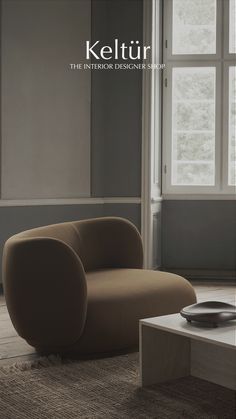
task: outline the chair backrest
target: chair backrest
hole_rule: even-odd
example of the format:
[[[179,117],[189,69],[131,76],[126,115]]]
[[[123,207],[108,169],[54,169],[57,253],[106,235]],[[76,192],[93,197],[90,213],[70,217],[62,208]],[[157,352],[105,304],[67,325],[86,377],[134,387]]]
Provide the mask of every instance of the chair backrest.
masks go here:
[[[65,243],[74,250],[82,262],[85,272],[94,270],[110,268],[142,268],[143,262],[143,254],[142,241],[139,233],[137,229],[132,223],[125,219],[117,217],[103,217],[93,219],[56,224],[37,228],[25,231],[14,236],[10,239],[17,237],[27,238],[44,237],[56,239]]]
[[[125,219],[116,217],[106,217],[76,222],[73,224],[78,232],[79,240],[76,244],[79,246],[78,253],[84,267],[85,271],[89,271],[108,268],[142,268],[143,264],[143,250],[141,237],[137,229],[132,223]]]

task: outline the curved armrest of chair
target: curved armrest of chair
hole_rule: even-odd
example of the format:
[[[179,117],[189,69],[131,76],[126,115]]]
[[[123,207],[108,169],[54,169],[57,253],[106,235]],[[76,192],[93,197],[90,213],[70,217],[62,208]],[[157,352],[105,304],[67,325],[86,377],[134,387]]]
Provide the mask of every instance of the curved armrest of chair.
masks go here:
[[[52,238],[23,238],[14,236],[5,243],[3,257],[3,283],[7,306],[14,326],[18,333],[32,345],[41,349],[46,348],[67,346],[77,341],[82,333],[85,324],[87,305],[87,289],[85,275],[82,263],[74,251],[63,242]]]
[[[140,234],[135,226],[129,221],[125,219],[117,217],[102,217],[94,219],[81,221],[74,223],[76,230],[77,228],[79,239],[79,252],[85,271],[107,268],[143,268],[143,248]]]

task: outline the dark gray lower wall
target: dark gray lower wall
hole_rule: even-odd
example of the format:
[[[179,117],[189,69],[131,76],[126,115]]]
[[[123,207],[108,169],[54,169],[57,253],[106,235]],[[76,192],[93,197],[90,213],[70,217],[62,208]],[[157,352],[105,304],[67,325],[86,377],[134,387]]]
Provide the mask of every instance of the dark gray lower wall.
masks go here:
[[[5,241],[11,236],[23,230],[34,228],[39,226],[68,221],[85,219],[89,218],[105,216],[120,216],[128,219],[134,223],[140,229],[140,205],[132,204],[106,204],[96,205],[92,204],[84,205],[69,205],[37,206],[2,207],[0,207],[0,255],[2,255],[3,246]],[[0,276],[0,283],[1,281],[1,274]]]
[[[104,207],[104,216],[117,216],[129,219],[132,222],[136,225],[139,230],[141,229],[141,205],[139,204],[118,204],[120,205],[114,204],[105,204]]]
[[[163,202],[162,211],[162,264],[165,269],[186,269],[213,270],[217,271],[222,270],[236,270],[236,201],[183,201],[169,200]]]

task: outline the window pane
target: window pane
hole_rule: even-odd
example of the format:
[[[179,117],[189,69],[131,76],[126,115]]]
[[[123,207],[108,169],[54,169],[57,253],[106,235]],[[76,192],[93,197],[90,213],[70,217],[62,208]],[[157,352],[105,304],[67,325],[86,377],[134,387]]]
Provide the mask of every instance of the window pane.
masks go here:
[[[236,32],[235,28],[236,24],[236,1],[234,0],[230,0],[229,7],[229,52],[232,53],[236,53]]]
[[[216,54],[216,0],[173,0],[173,16],[172,49],[172,54]]]
[[[183,67],[173,69],[172,82],[172,185],[214,185],[215,173],[215,67]]]
[[[228,176],[229,180],[228,181],[229,185],[236,185],[236,138],[235,134],[236,128],[236,67],[229,67],[229,125],[228,129],[229,135],[229,171]]]

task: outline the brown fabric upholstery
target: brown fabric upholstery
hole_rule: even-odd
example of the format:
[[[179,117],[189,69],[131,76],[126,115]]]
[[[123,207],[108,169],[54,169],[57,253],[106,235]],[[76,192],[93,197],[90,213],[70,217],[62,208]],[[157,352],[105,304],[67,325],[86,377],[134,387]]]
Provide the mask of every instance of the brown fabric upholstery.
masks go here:
[[[183,307],[196,301],[195,293],[191,285],[185,279],[173,274],[142,270],[143,254],[141,237],[135,226],[126,220],[114,217],[102,218],[54,225],[27,231],[14,236],[5,243],[3,258],[3,275],[5,296],[10,315],[17,332],[31,344],[41,351],[54,351],[64,353],[89,354],[123,349],[138,345],[138,319],[177,312]]]
[[[3,265],[4,273],[4,291],[7,305],[13,324],[19,335],[26,339],[33,346],[50,345],[66,345],[76,342],[79,338],[84,328],[87,306],[87,287],[84,270],[80,260],[71,248],[63,242],[50,238],[15,238],[6,243],[4,251]]]
[[[92,272],[87,275],[88,297],[88,306],[87,317],[84,332],[79,342],[69,350],[71,351],[86,353],[120,350],[134,346],[138,344],[139,322],[139,318],[146,318],[178,312],[182,308],[187,305],[195,302],[195,295],[192,287],[188,281],[174,274],[148,270],[134,269],[116,269],[112,270],[105,270]]]
[[[105,268],[142,268],[143,262],[143,253],[141,237],[135,226],[127,220],[115,217],[100,218],[52,225],[29,230],[12,237],[10,240],[20,237],[26,238],[45,237],[53,238],[61,241],[73,249],[80,259],[86,272],[93,270]]]

